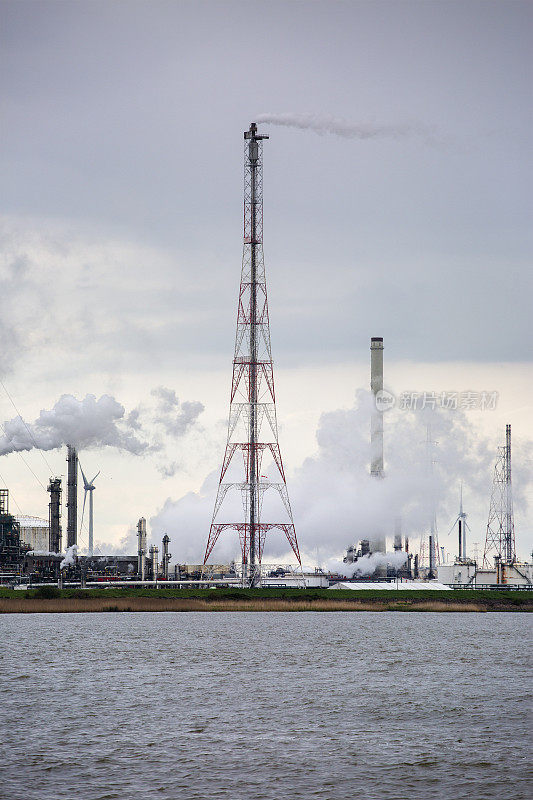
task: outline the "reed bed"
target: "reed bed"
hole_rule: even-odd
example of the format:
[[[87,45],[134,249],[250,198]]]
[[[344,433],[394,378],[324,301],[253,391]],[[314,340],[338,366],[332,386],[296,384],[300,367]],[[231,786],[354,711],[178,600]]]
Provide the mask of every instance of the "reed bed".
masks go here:
[[[62,597],[56,598],[22,597],[0,598],[0,613],[75,613],[98,612],[177,612],[210,611],[214,612],[237,611],[255,612],[304,611],[322,612],[327,611],[356,612],[370,611],[471,612],[504,611],[533,611],[533,603],[518,606],[505,603],[484,602],[477,597],[476,602],[454,601],[452,596],[449,601],[420,599],[414,598],[408,600],[336,599],[292,599],[266,598],[248,599],[218,598],[211,596],[207,598],[137,597],[88,597]]]

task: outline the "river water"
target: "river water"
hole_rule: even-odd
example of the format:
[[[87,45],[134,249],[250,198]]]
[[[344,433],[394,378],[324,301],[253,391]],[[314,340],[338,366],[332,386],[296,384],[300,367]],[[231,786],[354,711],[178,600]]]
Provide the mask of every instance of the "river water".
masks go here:
[[[527,613],[235,613],[120,613],[3,615],[0,619],[2,641],[0,667],[0,796],[5,800],[178,800],[250,799],[403,800],[491,800],[530,800],[533,786],[527,786],[529,681],[527,651],[532,626]]]

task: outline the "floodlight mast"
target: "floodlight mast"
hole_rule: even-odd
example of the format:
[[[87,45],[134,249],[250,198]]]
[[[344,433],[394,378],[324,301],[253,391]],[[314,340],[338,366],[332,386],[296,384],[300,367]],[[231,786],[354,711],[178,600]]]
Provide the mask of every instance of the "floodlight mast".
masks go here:
[[[266,283],[263,253],[262,142],[270,137],[258,133],[256,123],[252,123],[245,133],[244,230],[243,257],[239,298],[227,444],[222,466],[218,491],[204,559],[205,564],[222,530],[232,529],[238,532],[241,544],[243,582],[255,587],[261,581],[260,568],[265,537],[268,530],[279,529],[285,534],[297,559],[301,563],[278,440]],[[219,511],[230,488],[237,488],[241,493],[245,514],[245,522],[218,522]],[[261,522],[260,517],[263,498],[266,491],[272,487],[279,492],[285,510],[286,522]],[[225,477],[236,450],[241,450],[244,459],[245,481],[228,483]],[[278,475],[274,479],[260,474],[264,452],[270,452]],[[270,429],[268,438],[262,435],[261,426],[266,421]],[[240,422],[242,437],[235,439]]]

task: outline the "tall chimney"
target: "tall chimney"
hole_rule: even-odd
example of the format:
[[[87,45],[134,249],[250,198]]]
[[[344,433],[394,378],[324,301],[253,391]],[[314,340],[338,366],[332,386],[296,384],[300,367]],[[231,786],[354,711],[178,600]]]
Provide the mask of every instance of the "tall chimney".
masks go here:
[[[379,479],[383,477],[383,410],[380,401],[383,388],[383,337],[372,337],[370,346],[371,360],[371,388],[373,404],[371,420],[371,476]],[[371,533],[370,539],[372,552],[386,552],[386,539],[383,531],[376,530]]]
[[[371,475],[379,478],[383,477],[383,411],[379,403],[378,393],[383,392],[383,352],[384,346],[382,337],[372,337],[370,346],[371,358],[371,389],[373,397],[373,405],[371,423]]]
[[[436,576],[435,575],[435,540],[433,535],[429,535],[429,569],[428,578],[433,580]]]
[[[78,458],[76,449],[72,446],[68,445],[67,450],[68,473],[67,478],[67,547],[77,544],[77,485],[78,463]]]

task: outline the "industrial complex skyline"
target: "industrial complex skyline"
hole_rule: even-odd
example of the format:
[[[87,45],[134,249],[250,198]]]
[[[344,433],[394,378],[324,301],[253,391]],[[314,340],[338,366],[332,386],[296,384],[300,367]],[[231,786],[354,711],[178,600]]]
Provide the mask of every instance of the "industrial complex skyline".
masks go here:
[[[256,116],[340,120],[344,126],[383,127],[398,134],[359,139],[298,127],[259,125],[271,137],[265,160],[265,223],[270,307],[282,445],[301,550],[309,557],[327,520],[315,503],[317,486],[322,486],[346,523],[333,543],[336,550],[358,523],[350,514],[372,512],[359,500],[368,459],[369,413],[359,389],[369,390],[369,338],[385,337],[385,388],[395,393],[396,408],[385,415],[385,471],[399,470],[406,441],[422,450],[427,413],[400,408],[402,395],[458,395],[458,408],[437,415],[434,432],[443,465],[458,473],[446,481],[440,544],[457,515],[461,480],[472,533],[482,552],[490,498],[492,470],[508,422],[513,425],[516,539],[521,556],[529,555],[532,524],[530,312],[530,179],[527,27],[532,8],[524,3],[254,3],[264,29],[249,52],[254,20],[239,3],[66,4],[46,2],[2,3],[3,112],[6,134],[0,161],[2,170],[0,287],[2,291],[0,375],[10,397],[0,387],[0,422],[17,417],[10,396],[29,425],[45,410],[68,411],[60,396],[110,395],[108,429],[79,455],[87,476],[101,471],[95,495],[95,540],[117,546],[141,517],[152,520],[157,540],[169,526],[174,554],[193,537],[200,560],[210,523],[224,441],[241,251],[241,133]],[[66,475],[65,449],[23,455],[31,469],[13,452],[0,457],[0,479],[23,514],[46,517],[48,498],[43,488],[53,472]],[[332,468],[342,475],[334,488],[328,482]],[[498,396],[482,411],[481,394]],[[393,479],[391,493],[407,490]]]

